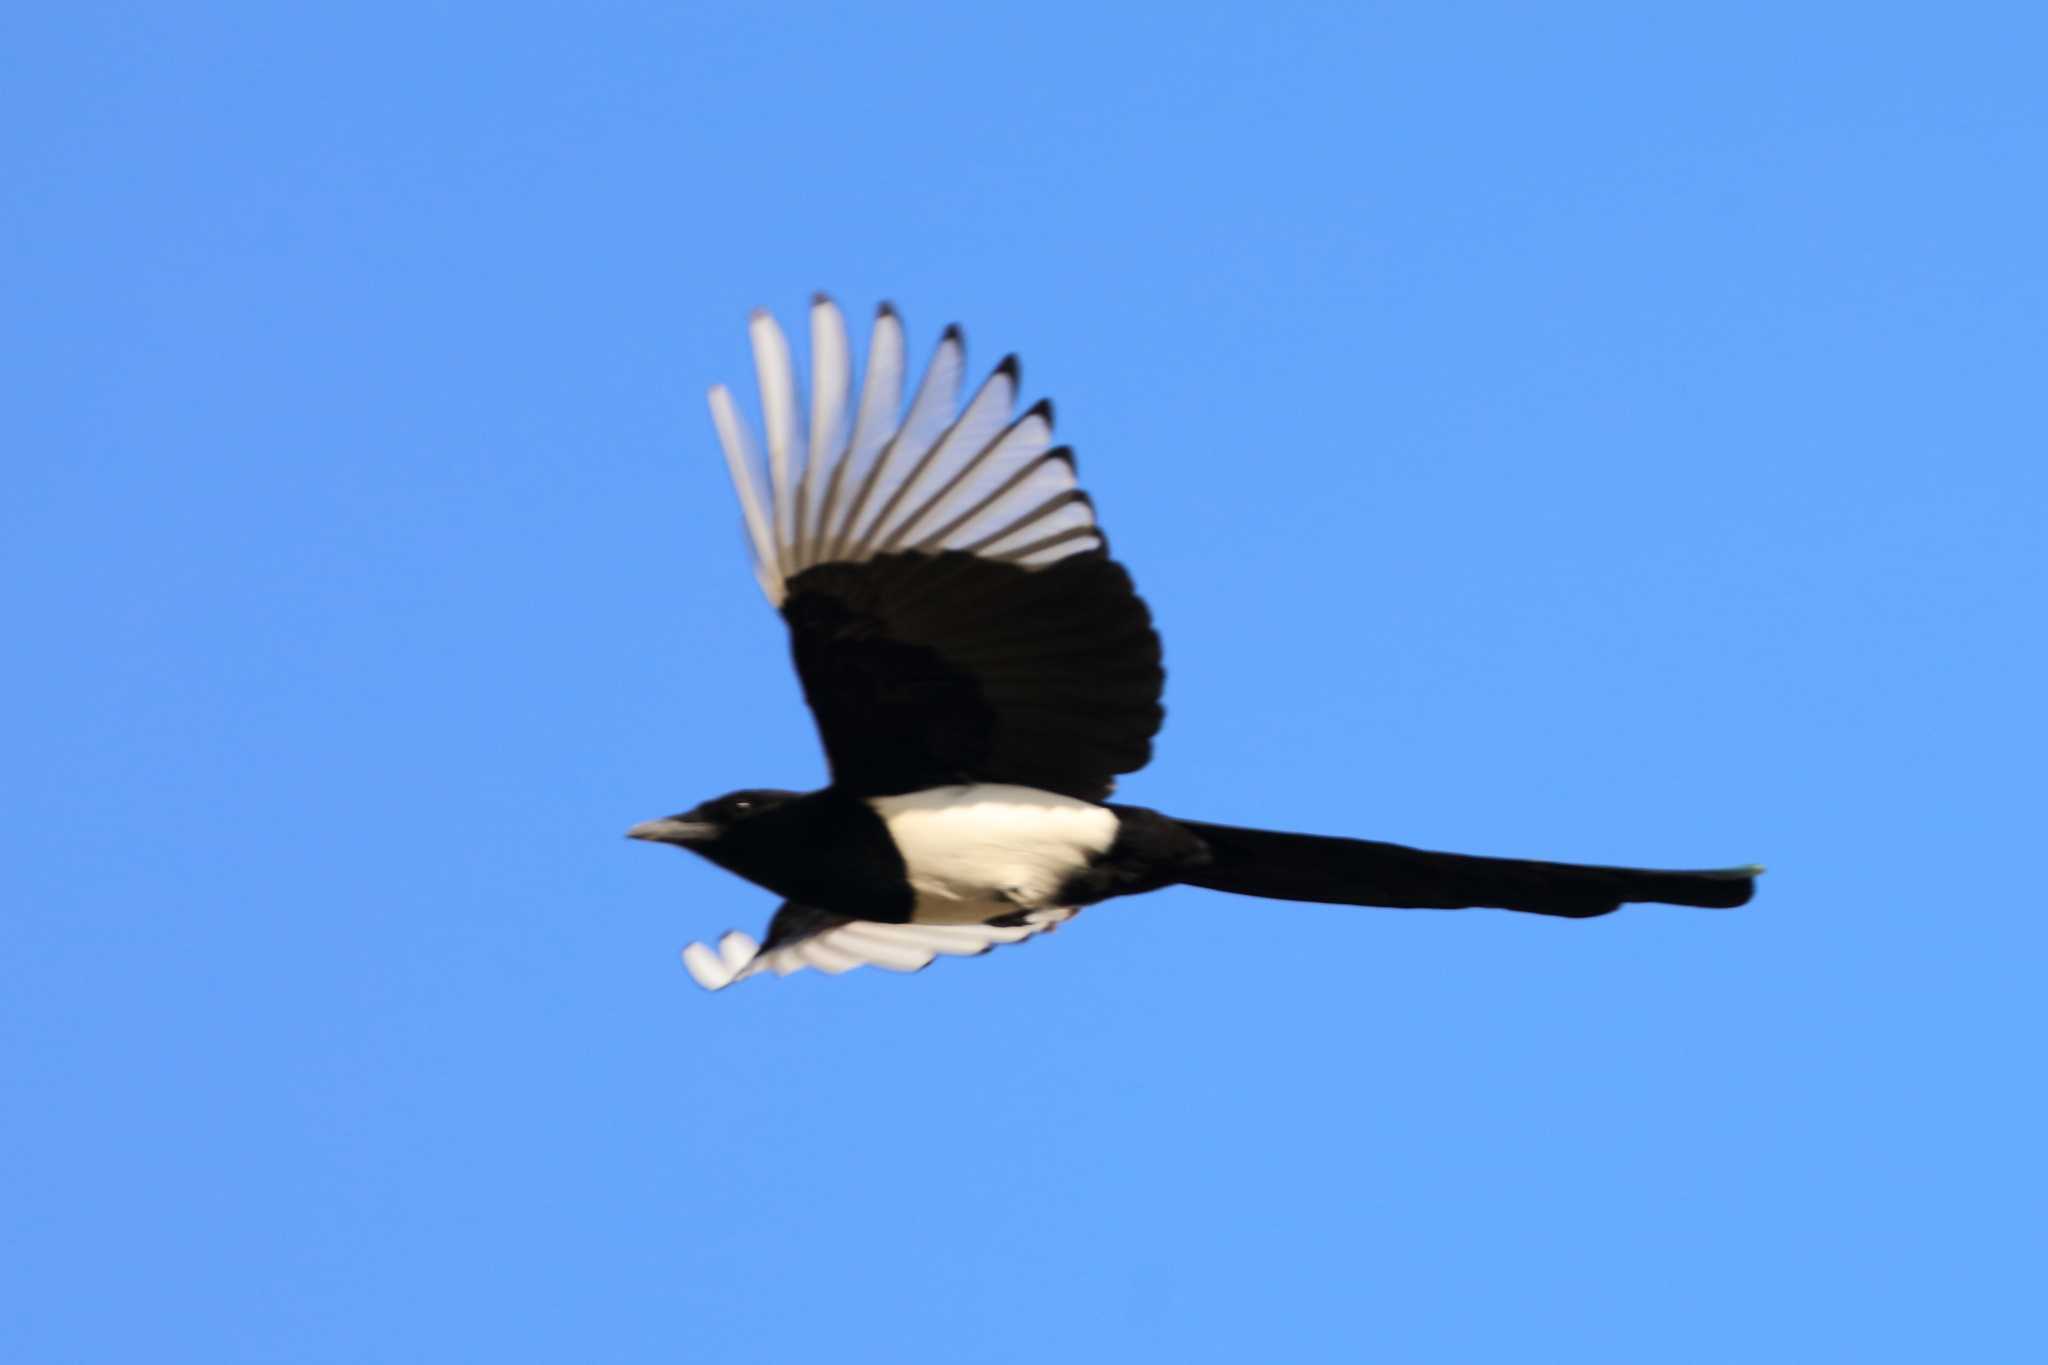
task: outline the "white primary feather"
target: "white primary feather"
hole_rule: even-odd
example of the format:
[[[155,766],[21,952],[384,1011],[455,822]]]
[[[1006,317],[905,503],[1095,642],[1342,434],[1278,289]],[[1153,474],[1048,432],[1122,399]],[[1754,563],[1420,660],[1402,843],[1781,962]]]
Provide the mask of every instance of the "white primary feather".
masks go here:
[[[749,935],[733,930],[722,937],[716,949],[699,942],[684,948],[682,958],[692,977],[703,988],[713,991],[764,972],[784,977],[807,967],[836,974],[867,964],[898,972],[918,971],[939,956],[973,956],[1050,931],[1078,913],[1074,907],[1049,907],[1024,914],[1018,924],[935,925],[850,921],[763,953]]]
[[[1017,400],[1015,365],[1007,364],[991,374],[957,418],[920,452],[914,454],[908,423],[885,498],[878,503],[860,548],[873,554],[897,549],[902,531],[920,519],[934,493],[950,485],[949,475],[963,466],[971,456],[984,450],[1005,427]]]
[[[885,304],[876,318],[855,426],[840,460],[835,462],[826,480],[826,490],[814,532],[814,542],[827,551],[849,514],[857,492],[894,430],[902,399],[905,368],[905,343],[901,321]]]
[[[769,519],[767,504],[761,499],[754,473],[758,464],[750,431],[740,418],[729,390],[721,384],[710,391],[710,404],[714,422],[741,505],[757,577],[772,600],[780,590],[781,573],[776,542]]]
[[[851,376],[850,349],[844,320],[837,308],[816,299],[811,310],[811,348],[813,375],[813,396],[810,435],[806,450],[824,452],[841,448]],[[826,461],[814,457],[807,462],[794,511],[796,548],[799,559],[805,556],[808,542],[814,538],[817,512],[824,492],[819,473]]]
[[[794,537],[793,517],[795,504],[794,469],[801,461],[797,387],[789,345],[778,324],[765,310],[756,310],[750,319],[749,332],[754,352],[767,441],[773,526],[782,562],[786,568]]]
[[[905,552],[962,551],[1037,567],[1103,547],[1091,506],[1076,486],[1070,454],[1053,448],[1050,405],[1042,404],[1017,417],[1017,370],[1013,359],[999,366],[962,408],[960,397],[966,350],[957,327],[946,330],[904,413],[905,345],[901,322],[886,304],[877,313],[857,405],[848,421],[853,369],[845,322],[835,303],[820,294],[813,302],[810,321],[812,382],[808,426],[800,419],[802,399],[787,339],[771,316],[757,310],[750,322],[766,437],[765,462],[725,386],[711,390],[713,420],[741,502],[758,578],[772,603],[781,604],[790,578],[817,564]]]
[[[906,481],[913,475],[939,435],[947,429],[957,402],[965,364],[964,339],[956,327],[944,333],[899,425],[886,442],[873,468],[857,489],[838,543],[838,557],[861,558],[861,543],[869,540],[885,515],[892,511]]]

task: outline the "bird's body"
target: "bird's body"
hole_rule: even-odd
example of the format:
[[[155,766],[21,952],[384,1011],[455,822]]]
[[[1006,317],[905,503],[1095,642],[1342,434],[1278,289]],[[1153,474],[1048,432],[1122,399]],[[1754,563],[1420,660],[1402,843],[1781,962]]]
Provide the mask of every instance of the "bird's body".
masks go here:
[[[895,796],[853,797],[832,787],[804,795],[747,793],[752,814],[728,836],[703,847],[705,857],[779,894],[834,913],[882,922],[980,923],[1020,911],[1074,904],[1073,882],[1103,860],[1116,840],[1118,815],[1106,806],[1029,788],[1000,784],[961,784]],[[661,822],[651,822],[641,837],[659,834]],[[809,857],[787,857],[791,848],[803,848]]]
[[[1180,883],[1269,898],[1405,907],[1487,906],[1584,919],[1635,900],[1722,907],[1747,901],[1757,869],[1674,872],[1465,857],[1366,841],[1205,825],[1106,800],[1118,775],[1143,767],[1162,719],[1160,645],[1126,571],[1110,557],[1068,450],[1051,447],[1051,408],[1042,402],[1014,419],[1018,366],[1007,358],[962,408],[956,398],[965,349],[951,328],[901,416],[902,326],[886,305],[878,316],[866,374],[856,401],[843,319],[822,296],[813,304],[811,421],[802,423],[787,342],[765,313],[751,324],[768,436],[768,497],[758,491],[761,463],[727,391],[713,390],[712,410],[746,516],[758,580],[791,629],[792,654],[833,775],[819,791],[744,790],[630,831],[635,837],[681,845],[786,898],[761,945],[737,931],[684,953],[693,976],[712,989],[757,972],[876,965],[910,971],[943,954],[972,954],[1053,929],[1087,904]]]

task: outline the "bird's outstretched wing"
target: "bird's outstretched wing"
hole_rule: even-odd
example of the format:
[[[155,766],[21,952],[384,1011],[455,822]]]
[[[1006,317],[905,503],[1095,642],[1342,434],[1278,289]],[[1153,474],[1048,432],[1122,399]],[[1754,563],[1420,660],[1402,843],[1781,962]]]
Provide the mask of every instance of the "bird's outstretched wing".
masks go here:
[[[957,782],[1012,782],[1092,800],[1107,796],[1117,775],[1143,766],[1162,718],[1160,649],[1146,609],[1107,547],[1066,447],[1053,447],[1051,405],[1043,401],[1016,416],[1019,367],[1010,356],[961,404],[964,344],[958,328],[948,328],[905,410],[903,325],[888,304],[879,309],[857,397],[845,322],[835,304],[819,295],[811,309],[811,390],[807,423],[787,341],[771,316],[757,311],[750,324],[766,433],[765,462],[726,387],[711,390],[712,413],[743,508],[757,578],[790,627],[795,662],[837,785],[859,795],[888,795]]]
[[[972,956],[1049,931],[1078,912],[1072,908],[1052,908],[1024,913],[1002,923],[950,925],[857,921],[787,901],[772,919],[766,941],[758,946],[751,937],[737,930],[726,933],[715,946],[695,942],[683,951],[684,961],[693,978],[706,989],[716,990],[764,971],[783,977],[808,966],[835,975],[866,964],[903,972],[920,970],[941,955]]]

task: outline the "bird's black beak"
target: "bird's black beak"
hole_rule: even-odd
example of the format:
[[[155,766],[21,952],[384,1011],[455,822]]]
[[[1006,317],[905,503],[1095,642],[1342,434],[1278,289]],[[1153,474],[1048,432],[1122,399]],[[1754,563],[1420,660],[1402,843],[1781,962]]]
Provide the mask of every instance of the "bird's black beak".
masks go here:
[[[708,840],[716,835],[717,827],[707,822],[693,821],[677,817],[669,817],[644,822],[629,829],[626,833],[627,838],[681,845],[687,845]]]

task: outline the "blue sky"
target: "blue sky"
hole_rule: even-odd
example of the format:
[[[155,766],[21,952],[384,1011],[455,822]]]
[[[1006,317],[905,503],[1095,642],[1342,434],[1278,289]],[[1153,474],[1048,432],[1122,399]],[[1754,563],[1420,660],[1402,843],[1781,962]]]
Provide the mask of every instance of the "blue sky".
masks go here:
[[[0,917],[0,1354],[21,1361],[1671,1361],[2019,1359],[2038,1335],[2041,743],[2048,106],[2036,6],[1107,6],[42,6],[6,21],[0,343],[12,381],[0,547],[6,630]],[[894,298],[921,352],[957,318],[978,368],[1019,350],[1167,640],[1168,728],[1124,798],[1181,814],[1513,855],[1671,865],[1770,864],[1758,902],[1730,915],[1646,909],[1588,923],[1290,906],[1180,890],[1091,910],[1051,941],[903,979],[875,972],[698,992],[676,960],[683,942],[767,917],[767,894],[621,831],[735,785],[812,785],[823,771],[774,620],[753,587],[702,397],[720,379],[750,387],[743,318],[763,303],[792,321],[820,286],[860,313]]]

